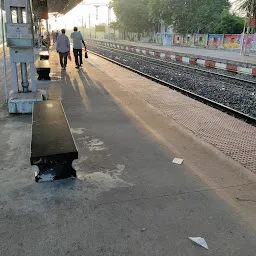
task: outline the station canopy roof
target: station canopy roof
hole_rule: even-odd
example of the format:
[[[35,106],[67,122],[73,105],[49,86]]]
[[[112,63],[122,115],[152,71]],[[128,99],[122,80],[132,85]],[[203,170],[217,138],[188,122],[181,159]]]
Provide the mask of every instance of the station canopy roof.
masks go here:
[[[33,10],[35,12],[39,12],[40,14],[42,4],[43,2],[47,2],[48,10],[49,13],[54,13],[65,14],[71,10],[83,1],[84,0],[32,0]],[[0,4],[0,7],[4,9],[4,0],[2,2],[2,7]]]
[[[48,11],[50,13],[56,13],[65,14],[71,10],[80,3],[83,1],[81,0],[47,0]],[[40,4],[41,2],[45,2],[46,0],[32,0],[34,12],[40,8]]]

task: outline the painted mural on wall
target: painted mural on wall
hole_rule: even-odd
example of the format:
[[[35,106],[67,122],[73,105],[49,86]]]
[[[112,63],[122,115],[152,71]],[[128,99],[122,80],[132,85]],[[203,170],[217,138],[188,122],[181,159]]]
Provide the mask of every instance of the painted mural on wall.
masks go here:
[[[187,35],[183,35],[182,40],[183,44],[188,45],[188,40],[189,40]]]
[[[254,47],[253,46],[254,40],[254,35],[249,35],[248,37],[248,41],[246,38],[246,36],[244,37],[243,44],[245,45],[247,40],[247,47],[250,48]]]
[[[154,37],[154,42],[159,44],[163,44],[167,46],[172,44],[192,47],[197,46],[195,47],[210,48],[223,48],[221,47],[232,49],[238,49],[241,47],[240,43],[243,37],[239,34],[224,34],[226,35],[218,34],[191,34],[183,35],[177,34],[161,33],[157,33]],[[256,50],[256,34],[252,35],[249,35],[247,45],[248,49]],[[246,36],[244,39],[244,45],[246,40]]]
[[[208,38],[208,35],[206,34],[195,34],[194,37],[194,45],[200,47],[206,47]]]
[[[224,47],[227,48],[240,48],[241,46],[242,36],[239,34],[235,34],[237,35],[225,35],[224,38]],[[247,40],[247,46],[248,48],[252,48],[253,47],[254,39],[254,35],[250,35],[248,36],[248,40],[246,39],[246,35],[244,38],[243,43],[245,46]]]
[[[181,35],[177,34],[174,35],[173,43],[177,45],[183,44],[182,43],[183,40]]]
[[[227,34],[225,35],[224,36],[224,45],[223,43],[224,48],[240,48],[240,43],[241,35],[239,34]]]
[[[162,44],[163,42],[163,38],[162,33],[156,33],[154,37],[153,36],[153,41],[158,44]]]
[[[173,34],[169,33],[166,33],[163,41],[163,45],[166,46],[171,46],[173,41]]]
[[[194,35],[190,34],[188,34],[187,37],[187,42],[188,46],[194,46]]]
[[[190,46],[194,46],[194,35],[190,34],[185,35],[175,34],[173,36],[173,44],[177,45]]]
[[[184,35],[182,38],[182,44],[184,45],[188,45],[188,39],[187,35]]]
[[[223,42],[224,35],[220,34],[209,34],[208,37],[208,47],[213,48],[218,48],[222,46],[222,42]]]

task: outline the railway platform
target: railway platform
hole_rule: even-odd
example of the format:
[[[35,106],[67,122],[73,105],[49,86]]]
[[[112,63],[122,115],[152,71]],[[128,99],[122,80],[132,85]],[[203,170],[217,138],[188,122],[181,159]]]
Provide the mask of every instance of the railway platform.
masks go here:
[[[245,75],[256,76],[256,56],[247,56],[241,55],[238,51],[226,50],[209,49],[188,47],[174,46],[163,46],[155,44],[149,43],[134,43],[129,41],[119,40],[114,41],[104,40],[98,40],[96,41],[107,43],[109,47],[111,45],[116,48],[120,48],[123,45],[125,50],[127,48],[124,46],[129,46],[127,50],[148,55],[159,57],[165,59],[171,59],[171,60],[187,64],[203,66],[209,68],[225,70],[230,72],[243,74]]]
[[[146,255],[244,255],[251,256],[255,254],[256,206],[256,128],[221,112],[91,54],[80,70],[76,70],[73,62],[68,64],[67,71],[61,71],[58,62],[57,54],[52,51],[50,60],[51,64],[51,81],[38,81],[38,87],[48,91],[49,99],[61,99],[79,154],[79,160],[73,164],[79,178],[39,184],[34,182],[35,167],[30,166],[31,115],[9,115],[5,104],[0,108],[0,161],[0,235],[2,239],[0,250],[3,255],[39,256],[64,255],[78,256],[83,255]],[[195,237],[200,236],[205,238],[209,247],[208,251],[192,243],[187,237]],[[185,160],[181,166],[171,162],[177,157]],[[0,74],[1,82],[4,74]]]

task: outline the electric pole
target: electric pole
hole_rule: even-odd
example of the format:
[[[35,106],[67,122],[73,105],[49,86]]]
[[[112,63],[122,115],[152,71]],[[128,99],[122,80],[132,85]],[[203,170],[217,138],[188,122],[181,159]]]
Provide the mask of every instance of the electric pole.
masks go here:
[[[82,15],[82,34],[84,38],[84,20]]]
[[[91,17],[89,13],[89,35],[91,39]]]
[[[98,8],[101,6],[97,5],[94,5],[96,9],[96,21],[98,21]]]
[[[111,13],[111,9],[108,5],[108,40],[110,40],[110,27]]]
[[[249,35],[250,32],[251,20],[255,18],[254,15],[254,6],[255,0],[251,0],[251,4],[249,14],[248,24],[246,36],[245,45],[244,54],[247,55],[247,47]],[[242,43],[243,45],[243,42]],[[248,54],[249,56],[249,53]]]

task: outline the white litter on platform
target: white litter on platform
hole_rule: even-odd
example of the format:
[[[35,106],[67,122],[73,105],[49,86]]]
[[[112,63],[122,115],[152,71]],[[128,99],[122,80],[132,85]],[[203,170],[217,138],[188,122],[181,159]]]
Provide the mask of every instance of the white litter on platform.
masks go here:
[[[181,165],[182,164],[184,160],[180,158],[174,158],[172,162],[176,164],[177,164]]]
[[[200,237],[190,237],[188,238],[197,244],[208,250],[209,249],[207,244],[204,238]]]

